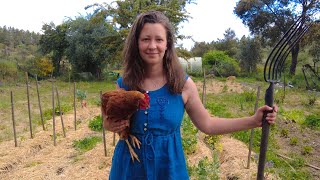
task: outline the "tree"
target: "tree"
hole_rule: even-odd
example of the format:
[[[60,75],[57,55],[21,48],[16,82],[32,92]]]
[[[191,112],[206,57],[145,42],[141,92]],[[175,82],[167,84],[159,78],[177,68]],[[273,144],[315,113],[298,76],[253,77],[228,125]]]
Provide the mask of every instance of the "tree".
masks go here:
[[[115,46],[110,47],[110,43],[114,42],[114,38],[118,41],[117,34],[111,25],[107,23],[103,20],[105,19],[93,18],[90,14],[86,17],[82,16],[78,17],[74,20],[70,20],[68,23],[69,28],[67,32],[67,38],[68,46],[66,50],[66,54],[67,58],[72,65],[74,72],[89,72],[97,78],[101,78],[101,74],[103,65],[106,60],[107,60],[114,50]]]
[[[214,48],[210,43],[202,42],[195,42],[194,46],[192,47],[191,52],[194,55],[192,56],[199,57],[203,57],[204,54],[211,50],[214,50]]]
[[[189,16],[185,8],[186,4],[194,3],[196,0],[175,0],[169,1],[165,0],[134,0],[136,1],[128,0],[116,0],[109,4],[95,4],[87,6],[86,9],[93,8],[94,12],[93,16],[97,16],[102,17],[117,31],[117,36],[110,37],[113,43],[109,44],[108,47],[116,51],[112,53],[116,55],[114,59],[122,59],[118,57],[120,57],[125,38],[126,38],[130,28],[133,22],[138,15],[149,10],[155,10],[162,11],[170,20],[174,28],[176,33],[176,37],[182,39],[187,38],[179,33],[179,29],[178,27],[180,23],[188,20]]]
[[[54,23],[49,23],[51,24],[44,24],[42,27],[43,34],[40,39],[39,43],[40,47],[40,51],[41,51],[43,55],[50,54],[51,54],[52,61],[53,67],[54,65],[54,70],[53,74],[57,76],[61,75],[60,74],[60,63],[64,55],[65,51],[68,46],[68,43],[66,39],[66,32],[68,28],[68,24],[62,24],[57,26],[56,27]]]
[[[224,35],[224,39],[218,39],[218,41],[213,43],[216,50],[225,51],[228,56],[235,58],[236,55],[238,50],[238,39],[236,37],[235,31],[229,28],[225,31]]]
[[[240,41],[240,52],[239,57],[240,61],[240,65],[242,72],[249,72],[251,75],[251,73],[256,71],[258,61],[259,62],[261,62],[262,57],[261,54],[261,47],[260,42],[258,38],[252,38],[243,36]]]
[[[233,12],[241,19],[244,24],[248,26],[252,34],[260,35],[264,38],[269,39],[272,44],[278,41],[279,37],[283,35],[294,22],[300,16],[305,20],[309,20],[311,16],[320,10],[320,5],[319,0],[257,0],[240,0],[237,4]],[[291,50],[292,59],[290,69],[290,74],[294,75],[295,73],[299,51],[299,42]]]

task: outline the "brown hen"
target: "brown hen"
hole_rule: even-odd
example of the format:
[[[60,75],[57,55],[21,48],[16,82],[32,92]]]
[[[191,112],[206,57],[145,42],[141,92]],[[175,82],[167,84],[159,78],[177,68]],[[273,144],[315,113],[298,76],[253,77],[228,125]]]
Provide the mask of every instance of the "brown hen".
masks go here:
[[[149,97],[146,93],[144,94],[138,91],[128,91],[121,89],[110,91],[103,94],[101,98],[102,112],[106,116],[105,120],[109,121],[130,120],[133,113],[139,109],[144,109],[148,108],[150,104],[149,101]],[[124,139],[127,144],[131,155],[132,160],[137,159],[140,163],[140,161],[136,153],[135,153],[128,140],[129,135],[132,141],[133,146],[136,147],[136,146],[140,149],[141,142],[134,136],[130,134],[130,128],[128,127],[119,133],[120,139]]]

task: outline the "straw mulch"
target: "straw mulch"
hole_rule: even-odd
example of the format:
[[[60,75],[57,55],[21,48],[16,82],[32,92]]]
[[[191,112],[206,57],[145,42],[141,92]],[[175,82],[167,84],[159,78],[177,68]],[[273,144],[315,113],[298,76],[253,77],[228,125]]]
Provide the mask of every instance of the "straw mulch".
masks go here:
[[[67,179],[107,179],[109,173],[114,147],[112,144],[113,140],[113,133],[106,131],[107,147],[107,157],[104,156],[104,152],[103,143],[99,143],[95,148],[82,154],[73,147],[74,140],[78,140],[90,136],[101,136],[101,133],[91,131],[88,127],[88,121],[101,113],[99,107],[90,107],[77,110],[77,118],[78,124],[76,132],[73,125],[74,117],[72,113],[63,116],[67,137],[63,137],[59,115],[56,118],[57,146],[53,145],[52,120],[50,121],[46,131],[38,128],[33,139],[28,138],[29,133],[19,134],[18,143],[18,147],[14,147],[13,140],[1,143],[0,148],[0,179],[31,179],[35,180],[46,179],[52,180]],[[221,179],[225,179],[235,176],[241,179],[253,179],[256,171],[256,163],[251,163],[251,169],[246,169],[247,151],[247,147],[241,142],[224,136],[221,140],[223,150],[220,155],[221,165]],[[199,134],[198,149],[195,154],[188,156],[187,160],[191,165],[197,164],[200,160],[206,156],[211,160],[212,152],[203,141],[203,136]]]

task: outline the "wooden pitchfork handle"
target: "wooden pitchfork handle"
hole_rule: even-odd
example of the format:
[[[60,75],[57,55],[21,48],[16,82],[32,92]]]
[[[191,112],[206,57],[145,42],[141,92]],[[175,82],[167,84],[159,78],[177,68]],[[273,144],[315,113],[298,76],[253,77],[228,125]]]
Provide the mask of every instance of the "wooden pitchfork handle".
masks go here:
[[[273,110],[269,111],[265,111],[263,116],[262,123],[262,132],[260,148],[259,160],[258,167],[257,180],[263,180],[264,178],[264,170],[266,158],[266,154],[268,145],[268,140],[270,128],[270,124],[267,122],[266,118],[267,114],[271,112],[271,114]],[[265,98],[265,104],[271,107],[273,107],[273,98],[274,86],[274,82],[270,82],[270,86],[269,87],[266,91]]]

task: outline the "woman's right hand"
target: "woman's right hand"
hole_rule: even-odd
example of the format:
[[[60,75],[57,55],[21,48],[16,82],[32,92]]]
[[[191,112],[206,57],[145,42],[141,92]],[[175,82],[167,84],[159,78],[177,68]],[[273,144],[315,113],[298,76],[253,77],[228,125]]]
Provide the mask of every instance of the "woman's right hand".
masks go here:
[[[104,115],[103,123],[103,127],[107,130],[113,132],[118,133],[122,131],[128,127],[129,127],[129,120],[120,120],[108,118],[105,116]]]

